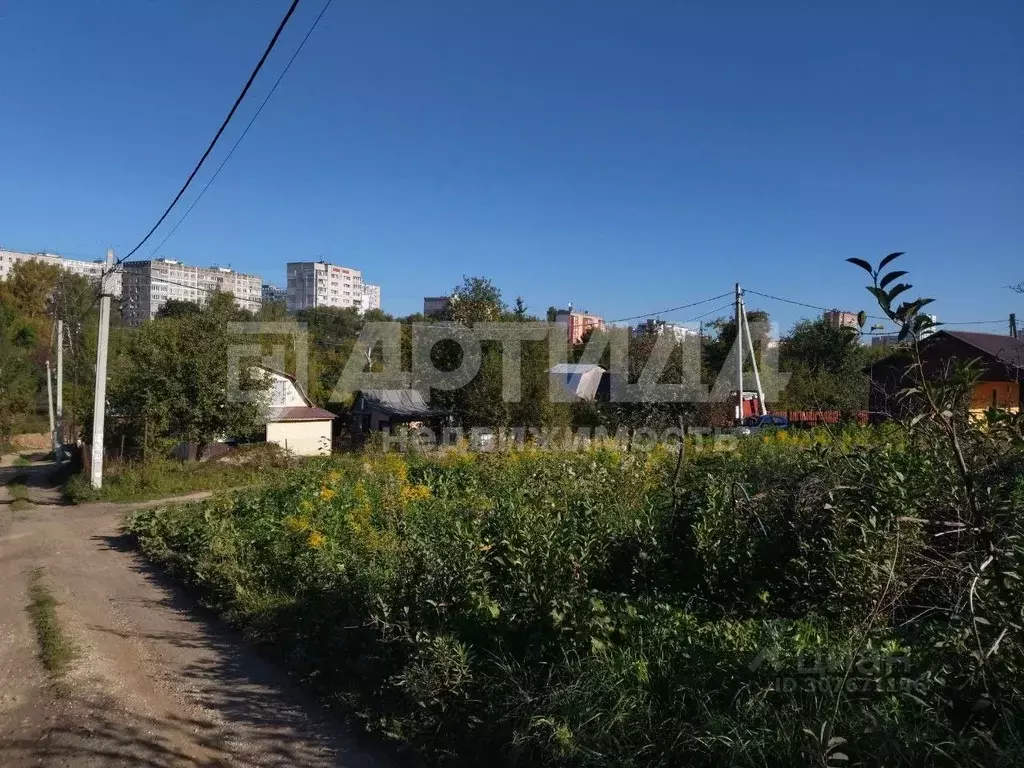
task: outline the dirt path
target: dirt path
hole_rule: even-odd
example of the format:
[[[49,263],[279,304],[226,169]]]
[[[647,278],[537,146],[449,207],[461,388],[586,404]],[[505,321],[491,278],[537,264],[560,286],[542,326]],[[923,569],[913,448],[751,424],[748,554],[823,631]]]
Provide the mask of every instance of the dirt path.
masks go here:
[[[118,532],[125,507],[107,504],[62,507],[51,502],[46,488],[33,489],[41,504],[12,514],[0,486],[0,761],[4,766],[55,765],[88,768],[104,766],[340,766],[365,767],[391,765],[306,698],[281,671],[261,658],[236,634],[196,609],[186,596],[151,570]],[[25,610],[28,570],[42,566],[47,582],[59,602],[58,616],[79,650],[61,694],[49,684],[38,659],[36,638]]]

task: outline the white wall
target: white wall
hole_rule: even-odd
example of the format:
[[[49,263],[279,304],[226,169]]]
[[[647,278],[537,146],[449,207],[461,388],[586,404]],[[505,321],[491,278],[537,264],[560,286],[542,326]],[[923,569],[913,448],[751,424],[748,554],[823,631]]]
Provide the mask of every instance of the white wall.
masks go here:
[[[286,422],[273,422],[267,424],[266,439],[268,443],[274,443],[286,448],[296,455],[304,456],[317,455],[329,455],[331,451],[331,421],[327,420],[320,421]]]
[[[256,367],[253,371],[253,377],[263,375],[268,377],[269,402],[267,407],[292,407],[309,406],[310,404],[301,394],[294,383],[288,378],[276,372]]]

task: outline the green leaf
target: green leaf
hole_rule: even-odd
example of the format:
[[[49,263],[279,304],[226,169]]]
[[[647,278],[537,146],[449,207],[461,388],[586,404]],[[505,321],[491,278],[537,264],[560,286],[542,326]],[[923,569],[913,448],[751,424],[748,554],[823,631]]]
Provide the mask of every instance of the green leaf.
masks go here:
[[[883,289],[873,286],[867,286],[867,290],[875,297],[881,307],[887,312],[889,312],[890,306],[890,301],[889,297]]]
[[[852,257],[845,260],[852,264],[856,265],[860,267],[869,273],[874,274],[870,263],[862,259]]]
[[[904,252],[894,252],[889,254],[881,260],[878,268],[880,272],[887,264],[888,264],[900,256],[904,255]]]
[[[890,302],[894,300],[898,296],[911,288],[912,284],[899,283],[890,290],[888,292],[888,297]]]
[[[908,274],[908,272],[904,270],[899,270],[888,273],[879,280],[879,286],[883,288],[893,281],[903,276]]]

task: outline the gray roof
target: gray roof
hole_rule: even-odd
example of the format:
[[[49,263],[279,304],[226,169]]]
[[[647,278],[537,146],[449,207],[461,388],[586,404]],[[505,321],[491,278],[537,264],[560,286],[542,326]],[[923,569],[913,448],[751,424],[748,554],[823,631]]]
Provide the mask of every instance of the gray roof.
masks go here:
[[[552,381],[568,390],[572,395],[585,400],[593,400],[596,396],[605,369],[598,364],[585,364],[557,363],[548,370]]]
[[[942,332],[967,344],[990,356],[1000,363],[1019,369],[1024,369],[1024,340],[1004,335],[954,330],[943,330]]]
[[[414,417],[435,415],[435,411],[428,405],[419,391],[412,389],[380,389],[378,390],[362,390],[357,393],[354,411],[359,412],[379,411],[394,416]]]

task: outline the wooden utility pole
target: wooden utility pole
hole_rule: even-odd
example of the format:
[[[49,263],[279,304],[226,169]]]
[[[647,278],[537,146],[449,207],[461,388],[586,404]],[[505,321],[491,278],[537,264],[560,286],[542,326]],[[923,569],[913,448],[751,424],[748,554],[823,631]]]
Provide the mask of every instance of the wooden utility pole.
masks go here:
[[[738,281],[735,285],[735,313],[736,339],[734,345],[737,352],[736,373],[737,402],[735,416],[736,425],[742,424],[743,418],[743,365],[744,361],[743,344],[742,301],[742,290]]]
[[[102,478],[104,451],[105,396],[107,369],[112,275],[114,267],[114,253],[112,249],[108,249],[101,281],[101,294],[94,396],[94,411],[90,471],[91,486],[96,489],[102,488]]]
[[[1013,338],[1018,338],[1018,333],[1015,313],[1010,313],[1009,318],[1009,326],[1010,336]]]
[[[63,460],[64,433],[63,424],[63,343],[64,327],[63,320],[57,320],[57,369],[56,374],[57,378],[56,389],[56,430],[57,454],[54,459],[59,463]]]

